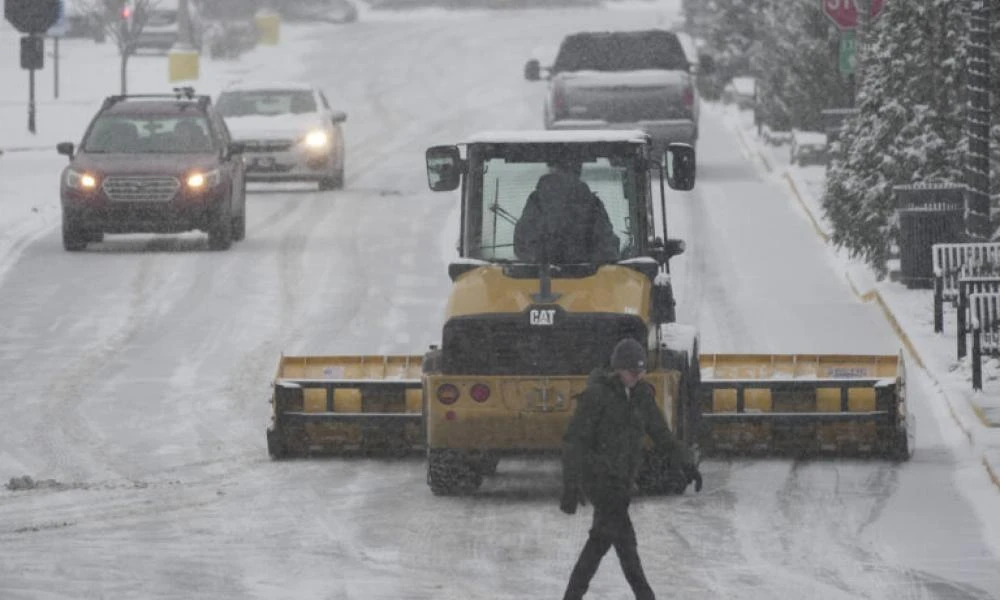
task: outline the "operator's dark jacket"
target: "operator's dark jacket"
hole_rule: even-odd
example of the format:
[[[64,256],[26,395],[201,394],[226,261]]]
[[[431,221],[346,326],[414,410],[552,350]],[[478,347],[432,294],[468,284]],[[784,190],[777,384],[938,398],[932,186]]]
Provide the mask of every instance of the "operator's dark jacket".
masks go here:
[[[555,172],[540,177],[535,189],[530,195],[515,227],[514,238],[515,252],[520,260],[556,264],[607,262],[618,260],[619,239],[615,234],[604,205],[585,183],[570,174]]]
[[[627,399],[625,387],[618,376],[611,369],[602,368],[593,371],[589,376],[585,390],[577,398],[577,407],[564,436],[563,471],[564,489],[576,489],[578,485],[595,505],[631,493],[642,461],[642,445],[647,433],[664,454],[671,457],[671,463],[679,467],[691,463],[692,457],[686,445],[676,440],[655,400],[653,385],[640,380],[631,391],[631,397]]]

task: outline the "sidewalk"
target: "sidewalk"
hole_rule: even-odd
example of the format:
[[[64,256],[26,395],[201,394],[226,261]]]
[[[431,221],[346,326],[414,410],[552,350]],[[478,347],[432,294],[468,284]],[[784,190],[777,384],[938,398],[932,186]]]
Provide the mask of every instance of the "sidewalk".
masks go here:
[[[971,382],[971,357],[956,360],[955,311],[946,304],[943,334],[933,332],[933,292],[929,290],[912,290],[900,283],[887,280],[878,281],[871,269],[830,244],[831,255],[842,270],[846,281],[861,301],[878,303],[910,356],[909,376],[917,368],[923,372],[941,399],[944,411],[959,427],[970,451],[981,461],[994,485],[1000,490],[1000,360],[984,356],[983,369],[984,391],[974,393]],[[727,124],[735,130],[763,171],[785,186],[818,236],[829,244],[833,228],[826,219],[821,200],[825,183],[825,166],[791,166],[788,156],[788,145],[771,146],[758,137],[749,111],[738,112],[734,107],[714,107],[724,112]]]

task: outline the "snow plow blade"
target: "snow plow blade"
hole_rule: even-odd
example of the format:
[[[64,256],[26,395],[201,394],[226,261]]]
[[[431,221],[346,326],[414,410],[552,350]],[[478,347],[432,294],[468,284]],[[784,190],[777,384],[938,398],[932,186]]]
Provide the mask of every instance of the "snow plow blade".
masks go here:
[[[793,457],[874,457],[905,460],[912,454],[913,421],[905,406],[905,376],[902,356],[782,355],[723,355],[701,354],[700,402],[702,409],[699,444],[704,455],[788,456]]]
[[[271,424],[267,431],[268,452],[274,458],[317,455],[363,455],[400,456],[424,450],[424,424],[421,373],[423,356],[282,356],[273,385]]]

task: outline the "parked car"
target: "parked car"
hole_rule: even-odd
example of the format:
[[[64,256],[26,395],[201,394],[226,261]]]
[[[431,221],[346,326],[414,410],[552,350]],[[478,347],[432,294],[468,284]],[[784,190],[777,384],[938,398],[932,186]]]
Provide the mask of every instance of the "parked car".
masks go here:
[[[178,233],[197,229],[207,233],[211,249],[224,250],[246,236],[246,204],[244,170],[240,146],[232,142],[224,121],[207,96],[196,96],[191,88],[183,88],[173,95],[151,96],[112,96],[107,98],[87,128],[79,147],[68,141],[57,145],[58,152],[71,158],[60,178],[63,246],[68,251],[84,250],[89,243],[103,241],[105,233]]]
[[[70,38],[88,38],[100,43],[106,41],[106,34],[105,25],[98,10],[84,0],[64,0],[63,28],[61,32],[61,37]]]
[[[801,165],[825,165],[827,160],[827,137],[825,133],[808,131],[793,130],[791,134],[790,155],[790,163]]]
[[[217,59],[229,59],[236,58],[256,47],[259,40],[259,33],[253,21],[241,20],[205,20],[203,45],[207,50],[210,58]]]
[[[202,47],[212,59],[236,58],[255,47],[259,40],[259,33],[255,21],[255,16],[263,3],[259,0],[200,0],[198,10],[202,23]]]
[[[144,14],[134,14],[129,18],[136,19],[142,19],[144,23],[133,42],[136,50],[149,50],[167,53],[179,40],[180,28],[179,0],[156,0],[150,3],[149,7]],[[203,33],[201,17],[195,2],[187,2],[190,17],[192,41],[195,48],[201,49]]]
[[[358,20],[358,10],[354,3],[349,0],[281,0],[276,4],[282,17],[290,21],[322,21],[336,23],[349,23]]]
[[[248,181],[264,182],[315,181],[321,190],[337,189],[343,187],[345,158],[344,139],[341,125],[348,116],[342,111],[333,109],[322,91],[312,85],[297,83],[240,83],[227,88],[218,96],[217,105],[234,136],[244,147]]]
[[[722,102],[729,104],[735,104],[740,110],[753,110],[756,104],[756,82],[755,78],[747,76],[740,76],[738,77],[733,77],[725,86],[722,93]]]

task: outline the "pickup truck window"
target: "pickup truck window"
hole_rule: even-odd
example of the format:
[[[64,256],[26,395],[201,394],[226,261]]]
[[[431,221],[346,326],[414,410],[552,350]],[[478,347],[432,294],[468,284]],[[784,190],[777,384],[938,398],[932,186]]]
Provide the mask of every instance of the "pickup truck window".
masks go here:
[[[661,70],[689,70],[689,64],[682,45],[675,35],[666,31],[638,32],[587,34],[578,34],[567,37],[562,43],[553,68],[555,72],[591,70],[604,71]]]

